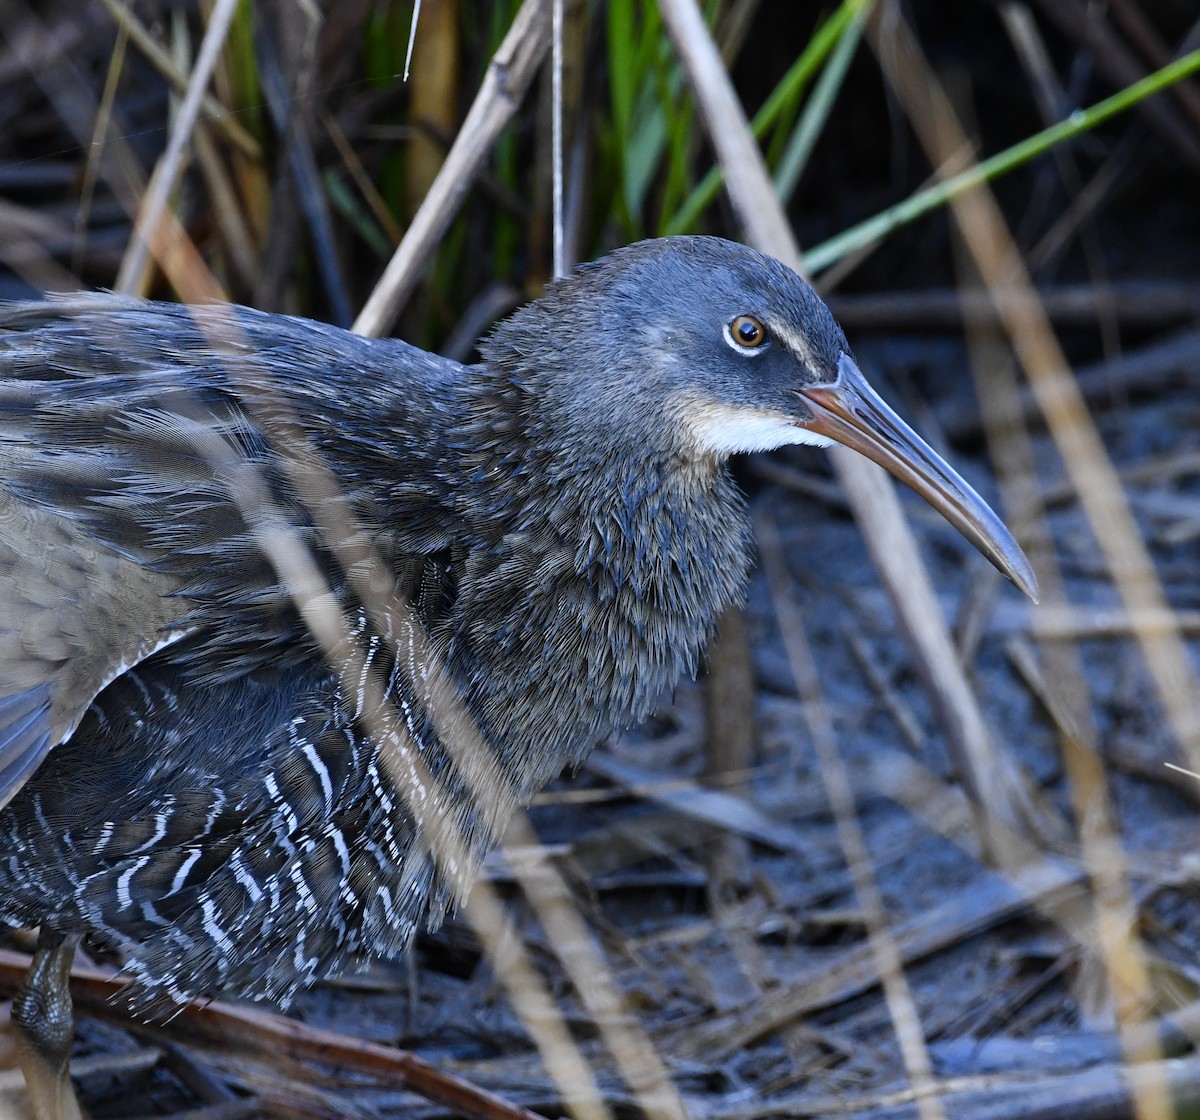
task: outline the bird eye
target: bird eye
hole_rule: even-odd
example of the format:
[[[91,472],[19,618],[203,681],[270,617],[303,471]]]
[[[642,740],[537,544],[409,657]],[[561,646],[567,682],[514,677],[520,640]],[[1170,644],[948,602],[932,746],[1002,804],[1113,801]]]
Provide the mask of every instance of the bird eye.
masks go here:
[[[735,348],[747,351],[754,351],[760,348],[765,342],[767,337],[765,327],[758,319],[750,315],[740,315],[731,321],[726,328],[726,338]]]

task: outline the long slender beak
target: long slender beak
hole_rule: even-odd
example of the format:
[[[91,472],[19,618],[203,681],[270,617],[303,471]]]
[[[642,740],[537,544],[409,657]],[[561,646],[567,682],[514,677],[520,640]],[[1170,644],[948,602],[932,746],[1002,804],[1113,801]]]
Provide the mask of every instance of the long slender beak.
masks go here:
[[[1028,559],[1002,521],[980,496],[874,392],[851,357],[841,354],[836,381],[807,387],[799,391],[814,416],[803,426],[855,450],[881,466],[910,487],[938,511],[1000,571],[1036,603],[1039,585]]]

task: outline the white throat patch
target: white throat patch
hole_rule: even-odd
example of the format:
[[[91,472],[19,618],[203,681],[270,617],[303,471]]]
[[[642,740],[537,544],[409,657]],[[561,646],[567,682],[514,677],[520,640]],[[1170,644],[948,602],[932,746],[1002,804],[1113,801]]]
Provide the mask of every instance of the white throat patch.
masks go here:
[[[735,454],[770,450],[789,444],[805,444],[827,448],[834,441],[798,425],[784,413],[760,408],[731,406],[691,401],[684,409],[682,420],[697,454],[722,458]]]

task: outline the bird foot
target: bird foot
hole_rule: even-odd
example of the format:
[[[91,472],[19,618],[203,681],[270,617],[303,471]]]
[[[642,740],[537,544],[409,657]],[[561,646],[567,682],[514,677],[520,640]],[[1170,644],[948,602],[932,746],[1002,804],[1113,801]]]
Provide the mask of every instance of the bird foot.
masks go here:
[[[31,1116],[35,1120],[84,1120],[69,1078],[69,1057],[74,1034],[72,1012],[68,983],[75,942],[43,927],[27,978],[12,1005],[17,1058],[25,1080]]]
[[[30,1120],[84,1120],[70,1079],[67,1064],[57,1065],[47,1059],[18,1031],[16,1049],[19,1064],[25,1080]]]

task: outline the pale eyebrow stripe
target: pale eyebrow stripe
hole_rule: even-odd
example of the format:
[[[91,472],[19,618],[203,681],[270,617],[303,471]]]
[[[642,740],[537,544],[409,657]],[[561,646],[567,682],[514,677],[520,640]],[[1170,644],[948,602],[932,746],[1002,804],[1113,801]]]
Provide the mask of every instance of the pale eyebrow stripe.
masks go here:
[[[766,321],[766,325],[773,334],[780,339],[788,350],[809,369],[815,372],[819,367],[812,349],[803,335],[795,331],[787,322],[782,320],[771,319]]]

